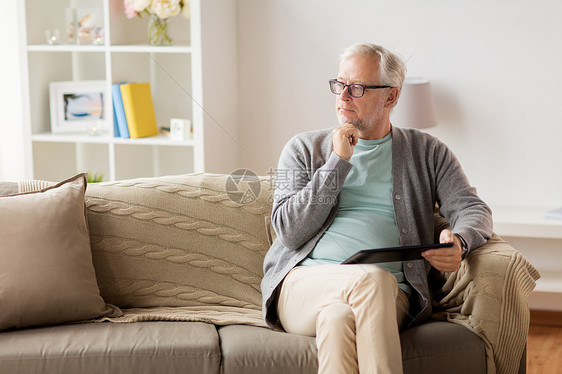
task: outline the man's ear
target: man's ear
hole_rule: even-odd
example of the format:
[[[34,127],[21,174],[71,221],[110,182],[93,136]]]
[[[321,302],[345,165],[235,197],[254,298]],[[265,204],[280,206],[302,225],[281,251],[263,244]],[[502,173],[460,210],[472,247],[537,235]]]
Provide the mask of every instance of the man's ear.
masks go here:
[[[399,89],[396,87],[391,87],[388,92],[387,97],[387,99],[385,105],[386,108],[390,108],[394,107],[395,104],[398,99],[399,93]]]

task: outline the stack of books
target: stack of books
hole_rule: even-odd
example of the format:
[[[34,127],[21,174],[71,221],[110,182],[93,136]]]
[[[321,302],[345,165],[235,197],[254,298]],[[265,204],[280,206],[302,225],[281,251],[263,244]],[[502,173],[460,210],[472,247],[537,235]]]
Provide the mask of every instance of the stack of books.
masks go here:
[[[149,82],[143,83],[118,83],[112,85],[112,91],[114,115],[114,131],[115,137],[130,138],[139,138],[153,136],[158,134],[158,130]]]

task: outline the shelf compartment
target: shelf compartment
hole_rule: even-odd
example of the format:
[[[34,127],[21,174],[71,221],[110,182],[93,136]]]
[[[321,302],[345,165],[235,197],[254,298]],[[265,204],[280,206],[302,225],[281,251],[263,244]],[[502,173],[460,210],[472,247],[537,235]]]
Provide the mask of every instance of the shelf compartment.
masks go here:
[[[73,143],[33,142],[34,172],[34,178],[41,180],[48,180],[52,181],[63,180],[81,172],[104,173],[104,180],[110,180],[110,172],[108,144],[93,144]]]
[[[106,74],[104,59],[104,53],[94,52],[73,52],[49,53],[41,51],[28,53],[29,79],[29,97],[31,110],[30,114],[31,118],[31,125],[32,133],[43,133],[51,130],[50,121],[50,107],[49,86],[50,82],[67,81],[105,80]]]
[[[123,180],[144,177],[185,174],[194,172],[193,147],[174,147],[144,144],[136,142],[128,144],[122,143],[115,145],[115,180]]]
[[[111,54],[112,83],[125,82],[150,82],[152,96],[158,127],[169,127],[171,118],[192,119],[192,90],[191,67],[191,56],[187,54],[149,53],[138,53],[116,52]],[[164,50],[172,47],[160,47]]]
[[[109,1],[110,27],[111,32],[110,41],[110,45],[127,45],[148,44],[148,28],[149,16],[144,12],[141,17],[135,17],[131,19],[127,18],[123,10],[122,1]],[[169,18],[168,23],[169,34],[174,45],[190,45],[190,20],[187,19],[180,15]]]
[[[66,36],[71,26],[72,28],[72,20],[67,13],[67,8],[75,8],[79,11],[76,15],[78,21],[87,14],[93,16],[89,21],[89,26],[108,28],[104,21],[104,3],[111,0],[51,0],[47,1],[41,0],[25,0],[25,11],[27,20],[33,20],[33,22],[26,22],[27,40],[27,44],[34,45],[46,43],[45,30],[50,30],[59,29],[60,39],[63,43],[69,43],[70,39]],[[75,35],[79,34],[75,31]]]

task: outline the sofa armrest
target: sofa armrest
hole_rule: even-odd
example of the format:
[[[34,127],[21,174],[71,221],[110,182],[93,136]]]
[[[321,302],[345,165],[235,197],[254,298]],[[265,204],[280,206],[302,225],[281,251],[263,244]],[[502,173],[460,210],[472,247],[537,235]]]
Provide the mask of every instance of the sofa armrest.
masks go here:
[[[488,373],[514,373],[518,371],[520,359],[525,346],[530,316],[527,303],[528,296],[535,286],[535,282],[540,276],[539,272],[517,251],[495,233],[487,244],[474,250],[463,260],[459,269],[453,273],[443,274],[444,284],[435,293],[433,305],[434,311],[433,318],[444,320],[463,325],[481,337],[486,346]]]

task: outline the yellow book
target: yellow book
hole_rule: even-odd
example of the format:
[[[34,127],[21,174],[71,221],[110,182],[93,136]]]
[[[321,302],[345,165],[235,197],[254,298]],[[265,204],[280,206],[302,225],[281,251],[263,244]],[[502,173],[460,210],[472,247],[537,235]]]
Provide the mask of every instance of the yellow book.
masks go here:
[[[139,138],[157,135],[158,130],[150,88],[150,84],[148,82],[144,83],[136,83],[122,84],[120,88],[123,104],[130,136],[130,138]]]

